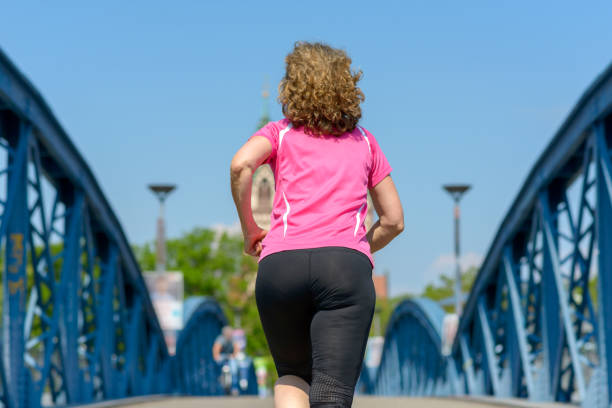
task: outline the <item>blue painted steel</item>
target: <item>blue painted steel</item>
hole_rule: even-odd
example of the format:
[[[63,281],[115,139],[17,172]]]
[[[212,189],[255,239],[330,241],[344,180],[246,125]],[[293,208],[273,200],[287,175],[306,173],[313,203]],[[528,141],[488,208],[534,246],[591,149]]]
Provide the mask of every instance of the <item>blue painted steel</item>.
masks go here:
[[[478,305],[478,326],[481,336],[482,346],[484,353],[484,357],[486,361],[486,367],[488,371],[488,377],[490,380],[490,385],[492,389],[492,394],[495,396],[500,396],[501,392],[499,383],[498,364],[497,356],[495,355],[493,335],[492,334],[486,309],[484,305],[484,299],[481,298]]]
[[[380,394],[400,394],[406,391],[401,367],[424,367],[427,371],[411,370],[442,385],[435,390],[436,395],[465,393],[524,398],[536,401],[553,401],[577,403],[589,408],[609,407],[612,400],[612,301],[612,195],[612,64],[596,80],[581,98],[531,171],[497,232],[469,295],[450,356],[442,356],[435,339],[421,334],[427,328],[436,326],[440,320],[420,321],[413,318],[414,310],[396,310],[387,335],[380,369],[369,390]],[[415,342],[437,355],[434,360],[444,361],[446,371],[422,363],[425,356],[412,352]],[[397,334],[409,329],[417,341]],[[419,388],[409,387],[410,393],[417,396]]]
[[[40,95],[0,50],[0,239],[4,261],[2,313],[2,351],[0,361],[0,405],[11,408],[36,407],[42,405],[69,405],[150,393],[171,392],[168,352],[141,273],[118,221],[90,170]]]
[[[6,366],[4,372],[6,386],[5,390],[7,403],[22,407],[26,402],[27,384],[28,379],[25,365],[22,357],[25,353],[25,344],[23,338],[25,323],[25,310],[27,293],[26,280],[26,238],[28,234],[28,224],[27,185],[24,181],[27,174],[27,159],[29,139],[31,135],[31,127],[21,123],[12,127],[17,133],[7,141],[15,152],[8,157],[7,199],[4,207],[0,235],[5,243],[5,268],[3,276],[4,285],[3,312],[3,352]],[[6,131],[2,133],[8,136],[10,132]],[[6,218],[4,213],[9,214]]]
[[[532,395],[535,389],[533,378],[532,356],[530,356],[525,327],[525,321],[521,307],[521,301],[519,289],[516,282],[515,270],[515,266],[511,258],[511,254],[508,249],[502,261],[503,276],[501,279],[500,289],[506,291],[507,295],[506,299],[507,305],[511,310],[507,312],[513,316],[508,319],[507,328],[511,328],[513,335],[507,336],[506,341],[514,343],[516,341],[521,364],[523,369],[522,374],[524,377],[523,383],[527,390],[528,395]],[[496,315],[499,319],[504,313],[501,303],[503,299],[497,298],[496,303],[498,307]],[[512,378],[515,379],[520,376],[518,365],[512,365],[513,372]],[[482,308],[487,308],[483,304]],[[503,357],[508,358],[508,356],[501,356]],[[515,390],[515,394],[519,392]],[[503,284],[505,282],[505,289]]]
[[[601,248],[612,248],[612,161],[609,154],[610,150],[609,146],[612,135],[612,130],[608,119],[607,128],[602,121],[595,124],[596,180],[597,201],[596,206],[596,225],[599,247],[599,254],[598,258],[599,272],[599,313],[600,334],[599,338],[602,355],[612,356],[612,296],[612,251],[605,251]],[[609,403],[612,398],[612,362],[609,357],[603,365],[604,385],[601,389],[601,393],[605,395],[603,403]]]
[[[437,395],[450,393],[450,385],[440,380],[447,377],[448,370],[446,358],[440,354],[442,322],[444,317],[444,311],[434,302],[427,299],[405,300],[397,306],[388,323],[380,366],[373,377],[364,367],[357,386],[358,392],[385,395]]]

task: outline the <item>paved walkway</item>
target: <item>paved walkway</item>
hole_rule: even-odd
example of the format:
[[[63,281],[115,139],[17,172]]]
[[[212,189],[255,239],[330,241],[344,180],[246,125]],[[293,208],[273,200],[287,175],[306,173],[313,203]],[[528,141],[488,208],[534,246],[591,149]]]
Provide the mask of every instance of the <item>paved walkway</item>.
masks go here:
[[[416,398],[394,397],[379,397],[360,396],[355,398],[353,408],[468,408],[481,408],[502,407],[525,408],[547,407],[551,408],[568,407],[569,405],[545,403],[533,403],[517,400],[496,400],[489,398],[466,398],[462,399],[450,398]],[[273,408],[272,398],[262,399],[250,397],[148,397],[146,398],[137,398],[120,401],[111,401],[87,406],[91,408],[127,407],[142,408],[228,408]]]

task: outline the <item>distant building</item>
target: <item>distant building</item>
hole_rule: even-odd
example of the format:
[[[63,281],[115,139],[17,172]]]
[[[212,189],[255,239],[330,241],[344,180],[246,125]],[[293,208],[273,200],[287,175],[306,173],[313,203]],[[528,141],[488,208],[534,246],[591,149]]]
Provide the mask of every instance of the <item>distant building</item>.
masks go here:
[[[388,299],[388,280],[386,275],[373,274],[373,281],[377,299]]]
[[[274,176],[271,168],[268,164],[264,164],[257,169],[253,175],[251,203],[254,219],[259,227],[266,230],[270,230],[271,219],[275,190],[275,185]],[[269,93],[266,85],[262,93],[263,101],[263,107],[262,116],[258,122],[257,129],[259,129],[266,125],[270,120],[268,104]]]
[[[251,203],[254,218],[258,226],[263,229],[269,230],[271,221],[271,212],[272,212],[275,188],[274,176],[270,166],[266,164],[259,167],[253,176]]]

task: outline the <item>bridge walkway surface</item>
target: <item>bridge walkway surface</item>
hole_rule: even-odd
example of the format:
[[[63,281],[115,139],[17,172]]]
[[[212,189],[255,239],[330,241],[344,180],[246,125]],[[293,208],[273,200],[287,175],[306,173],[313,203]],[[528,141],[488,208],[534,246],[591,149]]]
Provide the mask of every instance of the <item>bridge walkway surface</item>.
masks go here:
[[[547,408],[568,408],[567,404],[536,402],[514,399],[496,399],[488,397],[461,397],[439,398],[394,397],[356,396],[353,403],[354,408],[442,408],[485,408],[496,407],[519,408],[534,408],[538,407]],[[95,404],[83,405],[82,408],[112,408],[119,407],[126,408],[130,407],[139,408],[197,408],[273,408],[273,398],[241,397],[175,397],[153,396],[154,397],[132,398],[103,402]]]

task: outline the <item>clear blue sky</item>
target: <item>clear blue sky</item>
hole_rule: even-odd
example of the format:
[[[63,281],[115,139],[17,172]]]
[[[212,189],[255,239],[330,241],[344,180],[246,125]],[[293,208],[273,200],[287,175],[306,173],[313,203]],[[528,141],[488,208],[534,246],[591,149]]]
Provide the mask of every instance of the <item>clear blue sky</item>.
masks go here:
[[[363,124],[375,134],[392,165],[406,214],[406,232],[377,256],[377,270],[390,272],[392,293],[415,292],[450,267],[452,244],[452,204],[440,187],[442,183],[458,181],[475,185],[463,202],[463,249],[473,263],[483,255],[526,174],[582,92],[612,59],[612,3],[608,1],[444,1],[350,2],[330,1],[290,2],[119,1],[93,2],[71,1],[45,2],[5,2],[0,8],[0,46],[38,87],[92,168],[132,243],[153,240],[158,205],[144,185],[157,181],[177,182],[179,189],[167,202],[168,235],[175,236],[196,226],[231,225],[237,221],[229,189],[228,164],[233,153],[252,132],[261,114],[261,86],[267,77],[272,85],[272,98],[284,68],[283,58],[296,40],[320,40],[347,50],[364,75],[361,85],[365,95]],[[273,101],[271,109],[272,119],[281,119],[280,107]]]

